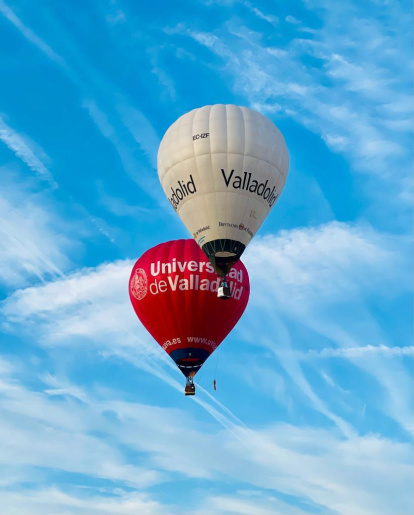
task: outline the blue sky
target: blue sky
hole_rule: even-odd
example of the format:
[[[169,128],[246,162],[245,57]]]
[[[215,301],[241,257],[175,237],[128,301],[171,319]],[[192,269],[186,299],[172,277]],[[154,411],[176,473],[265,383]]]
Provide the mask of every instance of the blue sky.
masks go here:
[[[0,381],[0,501],[4,515],[49,515],[140,514],[243,515],[407,515],[413,511],[412,287],[411,260],[412,208],[412,105],[411,2],[379,0],[331,2],[323,0],[289,2],[213,0],[169,2],[74,1],[69,2],[0,0],[0,326],[1,334]],[[231,103],[251,107],[271,118],[285,135],[292,165],[283,195],[242,258],[250,273],[252,291],[249,305],[238,325],[198,375],[198,396],[190,399],[183,396],[183,376],[140,325],[128,301],[127,283],[133,263],[146,249],[166,240],[190,237],[162,193],[156,170],[157,149],[164,132],[177,117],[194,108],[213,103]]]

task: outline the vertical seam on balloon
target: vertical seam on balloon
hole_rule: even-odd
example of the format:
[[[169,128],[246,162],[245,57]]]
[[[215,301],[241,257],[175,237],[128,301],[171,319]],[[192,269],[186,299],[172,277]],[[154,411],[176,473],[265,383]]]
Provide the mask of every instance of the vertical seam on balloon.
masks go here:
[[[225,122],[225,131],[226,147],[227,171],[228,169],[229,157],[228,153],[229,149],[228,130],[228,121],[227,114],[228,116],[227,104],[225,104],[224,107],[225,114],[224,118]],[[220,246],[220,250],[222,253],[225,249],[226,245],[226,238],[219,238]],[[225,213],[226,218],[225,221],[227,220],[227,188],[224,196],[225,200],[225,204],[226,208]],[[224,230],[223,232],[225,237],[226,235],[226,231]],[[220,233],[219,236],[221,236]]]
[[[191,240],[187,240],[189,241],[186,241],[186,246],[188,250],[187,254],[189,258],[189,262],[193,261],[193,260],[197,262],[198,261],[194,257],[195,252],[200,250],[197,245],[193,245]],[[195,303],[193,315],[190,320],[191,332],[193,332],[193,326],[194,320],[198,320],[198,304],[199,296],[195,293],[196,291],[194,288],[193,295],[193,300],[195,294],[196,301]],[[187,303],[186,301],[185,308],[187,311]],[[198,268],[197,274],[199,275],[199,265]],[[187,322],[187,326],[188,328],[188,324]]]
[[[201,303],[202,297],[200,293],[200,289],[198,289],[198,293],[196,295],[196,301],[195,316],[195,320],[199,321],[202,315],[201,309],[202,309]],[[196,244],[195,246],[193,246],[194,252],[190,255],[194,258],[195,262],[196,260],[199,264],[201,260],[200,255],[204,256],[204,254],[201,250]],[[198,267],[199,273],[198,271],[199,278],[199,280],[201,276],[200,267],[199,265]],[[194,319],[191,321],[191,325],[193,328]],[[199,335],[195,335],[193,336],[197,336]],[[197,258],[194,257],[197,256]]]
[[[168,296],[168,294],[165,298],[169,301],[167,303],[170,305],[171,311],[174,315],[174,324],[173,322],[174,329],[176,334],[173,336],[171,335],[172,338],[176,338],[178,335],[179,331],[178,322],[177,324],[178,319],[177,314],[173,300],[173,295]],[[169,242],[169,245],[167,251],[167,262],[171,263],[171,267],[172,269],[172,264],[171,255],[172,251],[177,244],[178,240],[174,240]],[[177,283],[177,289],[178,287],[178,281]]]
[[[209,116],[209,121],[210,143],[210,158],[212,175],[214,192],[213,196],[214,200],[216,217],[217,218],[218,211],[217,194],[215,176],[213,164],[213,153],[211,147],[211,140],[212,142],[210,126],[211,128],[211,120],[213,108],[215,106],[211,106]],[[215,257],[216,249],[216,245],[214,241],[214,239],[212,243],[213,250],[213,254]],[[217,235],[219,236],[219,234],[216,226],[215,230]]]
[[[244,136],[244,146],[243,159],[243,163],[242,172],[244,172],[246,167],[245,168],[246,150],[246,143],[247,139],[246,134],[246,121],[244,109],[240,107],[243,116]],[[247,208],[250,202],[249,203],[250,200],[248,196],[248,198],[244,208],[243,213],[241,213],[241,216],[242,220],[245,220],[245,216]],[[247,246],[248,242],[246,245]]]
[[[203,194],[202,194],[205,210],[205,219],[207,223],[207,225],[211,225],[211,221],[210,212],[209,213],[207,198],[208,192],[206,192],[204,186],[204,182],[200,177],[200,173],[198,173],[198,175],[203,185]],[[208,125],[207,129],[210,134],[210,123],[208,123]],[[211,154],[211,150],[210,137],[209,139],[210,151],[210,156]],[[209,114],[211,110],[211,106],[209,106]],[[204,226],[205,225],[201,223],[200,228]],[[198,172],[198,168],[197,167],[197,172]]]
[[[226,131],[227,153],[227,173],[229,173],[229,140],[228,119],[228,113],[227,104],[225,105],[226,115]],[[226,208],[225,213],[226,217],[224,221],[226,223],[229,219],[229,193],[227,188],[226,187],[225,198]],[[226,237],[224,241],[224,247],[226,243]],[[227,231],[223,231],[225,236]]]
[[[188,158],[187,159],[193,162],[194,169],[194,173],[197,179],[198,176],[197,158],[196,157],[194,145],[194,140],[192,139],[192,157]],[[197,193],[193,196],[195,197],[189,196],[187,200],[185,197],[182,201],[181,209],[183,209],[187,202],[194,205],[194,202],[197,202],[196,197],[197,199]],[[192,117],[190,123],[190,136],[192,137],[194,133],[193,127],[194,123],[194,119],[197,112],[197,108],[192,111]],[[193,233],[191,233],[186,223],[186,227],[188,231],[193,238]],[[186,220],[188,220],[188,210],[187,213]],[[195,183],[199,182],[196,179]],[[184,162],[182,160],[181,164]],[[195,217],[190,217],[193,218]]]
[[[189,291],[189,287],[188,290],[182,292],[182,301],[179,295],[180,301],[179,305],[181,321],[184,321],[184,327],[188,327],[188,322],[187,313],[188,315],[187,306],[187,291]],[[179,257],[182,262],[185,262],[186,250],[187,242],[190,240],[182,240],[183,245],[180,245],[180,252],[177,252],[177,261]],[[182,349],[183,342],[186,347],[187,341],[181,342],[180,346]],[[185,271],[188,267],[184,271],[183,277],[185,280]],[[188,335],[184,335],[185,338]]]
[[[211,171],[213,166],[212,163],[212,145],[211,120],[211,116],[212,106],[209,106],[208,121],[209,142],[209,151],[210,161]],[[214,244],[212,239],[211,244],[211,245],[213,249],[213,255],[214,253],[214,248],[215,250]],[[214,233],[214,231],[211,227],[212,233]],[[206,210],[207,208],[207,201],[206,203]],[[210,215],[209,217],[209,222],[210,220]]]
[[[242,118],[243,120],[243,154],[242,168],[241,172],[243,172],[245,168],[245,164],[246,146],[246,123],[244,115],[244,108],[239,106],[238,108]],[[240,216],[242,212],[237,209],[238,216]],[[236,203],[238,207],[239,203],[237,199]],[[241,243],[240,240],[239,243]],[[237,219],[236,222],[237,224]]]
[[[202,187],[202,191],[199,196],[199,197],[203,199],[204,204],[205,208],[205,212],[207,221],[210,220],[207,203],[205,190],[203,181],[198,166],[198,162],[195,147],[195,140],[193,140],[193,150],[194,158],[198,180]],[[198,209],[195,209],[199,223],[198,224],[200,229],[203,225],[203,220],[202,213],[200,213]],[[201,113],[199,108],[195,113],[192,122],[192,132],[194,132],[194,120],[197,113]],[[195,239],[196,243],[197,243],[196,237]]]

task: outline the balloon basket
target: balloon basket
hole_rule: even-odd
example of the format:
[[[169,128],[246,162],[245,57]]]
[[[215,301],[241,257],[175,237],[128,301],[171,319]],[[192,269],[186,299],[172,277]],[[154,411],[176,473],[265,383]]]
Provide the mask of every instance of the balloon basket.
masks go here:
[[[185,395],[187,396],[191,396],[195,395],[195,386],[191,377],[187,377],[187,380],[185,388]]]
[[[231,293],[230,288],[227,283],[226,280],[223,280],[220,285],[217,291],[217,297],[221,299],[226,300],[231,298]]]

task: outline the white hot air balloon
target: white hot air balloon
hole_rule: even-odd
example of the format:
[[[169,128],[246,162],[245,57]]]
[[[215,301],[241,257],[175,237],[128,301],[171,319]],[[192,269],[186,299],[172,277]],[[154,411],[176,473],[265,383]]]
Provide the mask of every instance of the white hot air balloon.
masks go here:
[[[185,225],[204,252],[220,276],[224,277],[241,255],[278,199],[285,183],[289,164],[288,150],[282,134],[270,120],[257,112],[244,107],[232,105],[215,105],[201,107],[183,115],[168,128],[161,142],[158,153],[158,171],[161,184],[167,197]]]

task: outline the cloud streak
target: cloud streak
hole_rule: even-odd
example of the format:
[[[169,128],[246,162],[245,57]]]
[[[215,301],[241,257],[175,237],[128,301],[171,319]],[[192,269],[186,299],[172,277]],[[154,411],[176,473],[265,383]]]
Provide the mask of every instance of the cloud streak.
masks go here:
[[[44,502],[46,489],[40,474],[17,498],[12,483],[5,486],[4,499],[16,513],[24,507],[23,499],[31,499],[31,513],[52,513],[77,506],[81,513],[91,507],[107,506],[108,513],[132,513],[127,509],[141,509],[153,513],[161,512],[180,513],[178,509],[154,502],[146,490],[157,485],[187,478],[197,478],[206,482],[207,487],[200,490],[192,513],[202,515],[209,513],[225,514],[235,509],[246,514],[252,505],[251,495],[223,495],[223,505],[219,506],[219,496],[209,492],[216,481],[240,481],[256,492],[257,505],[263,513],[309,513],[308,507],[317,505],[321,514],[333,509],[339,514],[392,513],[408,513],[412,502],[407,489],[411,481],[410,444],[397,443],[375,435],[342,437],[334,432],[310,427],[297,427],[287,424],[269,424],[252,430],[234,422],[226,430],[197,423],[198,410],[159,407],[114,399],[114,392],[100,391],[99,384],[86,391],[57,376],[47,377],[37,392],[15,380],[16,368],[6,364],[0,386],[2,397],[2,464],[13,469],[17,477],[32,467],[50,467],[49,480],[54,469],[83,475],[72,483],[72,489],[58,488],[50,492],[49,503]],[[88,488],[88,495],[80,487],[88,477],[112,480],[113,492],[95,480]],[[299,499],[301,504],[292,506],[286,495]],[[36,372],[31,368],[29,377],[18,372],[32,383]],[[127,457],[126,449],[132,452],[133,460]],[[71,441],[70,447],[61,443]],[[287,494],[280,499],[280,492]]]
[[[2,0],[0,0],[0,11],[22,34],[28,41],[34,45],[50,59],[64,69],[69,70],[63,58],[52,49],[45,41],[40,38],[28,27],[19,19],[11,8]]]
[[[0,139],[15,155],[19,159],[40,177],[48,182],[52,187],[58,187],[51,173],[40,158],[36,154],[34,149],[30,146],[22,135],[13,130],[10,126],[5,123],[4,119],[0,115]]]
[[[21,287],[36,279],[45,282],[51,278],[61,277],[71,262],[70,255],[73,248],[81,246],[78,242],[74,245],[69,236],[69,226],[75,230],[76,222],[67,223],[55,212],[56,206],[47,194],[39,194],[33,187],[30,181],[18,182],[8,169],[4,167],[0,170],[1,179],[0,204],[0,215],[2,222],[0,229],[1,242],[0,249],[0,280],[6,288]]]
[[[254,30],[254,22],[234,17],[222,24],[216,24],[210,31],[179,25],[171,32],[187,36],[210,50],[220,60],[214,64],[215,70],[231,84],[234,92],[247,100],[251,107],[271,116],[275,113],[283,123],[283,118],[295,121],[320,137],[329,149],[345,157],[353,173],[358,172],[372,178],[377,197],[379,180],[384,191],[376,208],[382,210],[384,202],[392,204],[393,208],[406,214],[411,201],[407,195],[407,188],[412,189],[411,178],[410,129],[407,123],[411,119],[410,80],[407,68],[402,65],[410,56],[410,43],[406,37],[395,38],[394,27],[402,24],[406,26],[405,34],[409,34],[409,19],[396,4],[386,3],[361,6],[352,0],[333,7],[324,1],[318,2],[318,9],[313,10],[314,22],[319,28],[307,27],[291,16],[287,16],[284,23],[280,23],[279,33],[285,35],[282,46],[279,42],[282,38],[267,38]],[[366,193],[374,204],[376,200],[368,186]],[[372,12],[382,11],[383,17],[373,17]],[[290,147],[295,150],[300,146],[292,140]],[[341,26],[342,37],[337,37],[337,26]],[[387,23],[387,19],[393,19],[395,24]],[[356,25],[362,29],[355,31]]]
[[[414,356],[414,347],[409,346],[399,347],[391,347],[384,345],[365,345],[367,346],[342,348],[326,348],[319,350],[312,349],[307,352],[298,354],[302,359],[325,358],[343,358],[347,359],[352,358],[364,358],[372,354],[379,354],[388,357],[393,357]]]
[[[161,197],[153,186],[156,180],[149,179],[142,173],[143,165],[131,148],[138,146],[141,151],[152,167],[156,167],[156,150],[158,146],[159,139],[149,120],[137,109],[132,105],[130,99],[103,75],[99,69],[94,68],[78,48],[76,43],[58,18],[54,16],[54,25],[59,28],[62,39],[66,42],[65,59],[57,53],[41,38],[30,28],[25,25],[7,5],[1,0],[0,11],[20,32],[24,38],[37,47],[46,57],[59,66],[65,75],[78,89],[83,99],[82,105],[100,132],[114,147],[126,172],[148,195],[160,202]],[[23,155],[27,152],[17,139],[17,134],[12,138],[6,134],[4,138]],[[41,170],[33,157],[28,156],[27,160]],[[128,143],[124,142],[129,139]]]
[[[305,361],[318,369],[322,360],[309,360],[310,357],[319,357],[336,354],[349,359],[355,367],[377,379],[385,398],[377,407],[400,424],[407,431],[412,432],[411,414],[410,374],[402,360],[409,350],[400,351],[385,350],[383,346],[396,349],[400,342],[392,342],[392,336],[384,332],[370,311],[378,303],[410,297],[410,284],[406,282],[410,274],[406,238],[377,233],[368,227],[339,224],[335,222],[316,228],[299,229],[257,239],[247,251],[245,261],[250,271],[252,287],[251,303],[256,307],[254,314],[259,320],[250,320],[252,334],[256,326],[267,327],[267,334],[275,334],[276,338],[259,338],[246,332],[246,337],[271,350],[288,373],[295,388],[300,387],[317,409],[334,419],[313,393],[303,368]],[[355,351],[368,339],[376,343],[377,351],[365,350],[370,359],[360,359],[361,351]],[[331,351],[325,350],[327,340],[338,348]],[[307,330],[299,331],[300,339],[297,335],[299,327]]]

